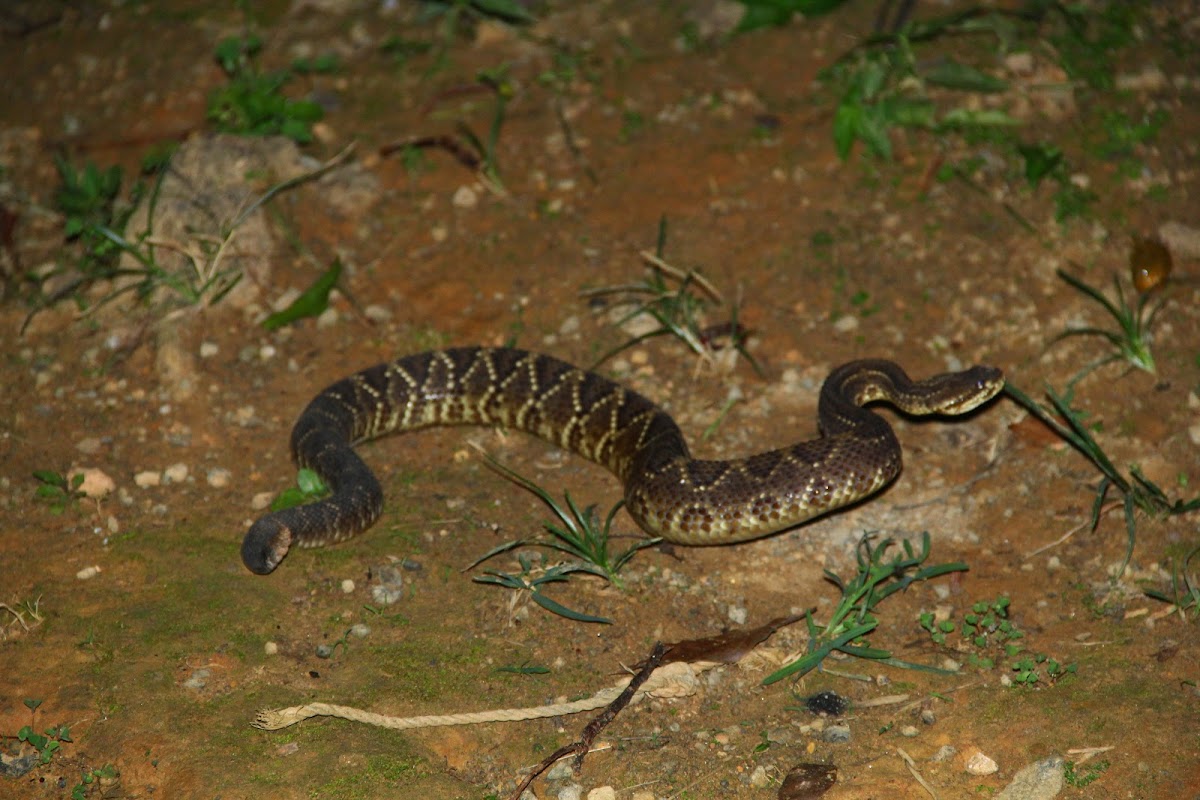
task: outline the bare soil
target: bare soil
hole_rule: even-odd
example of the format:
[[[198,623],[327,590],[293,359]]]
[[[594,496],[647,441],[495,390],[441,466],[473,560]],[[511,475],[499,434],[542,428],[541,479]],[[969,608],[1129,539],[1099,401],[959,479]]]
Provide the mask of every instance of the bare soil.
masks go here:
[[[837,766],[832,798],[926,797],[898,751],[945,797],[991,796],[1027,764],[1082,748],[1111,747],[1078,769],[1108,762],[1089,787],[1065,786],[1060,797],[1173,798],[1200,796],[1197,626],[1140,591],[1167,588],[1171,567],[1200,541],[1196,514],[1138,519],[1132,562],[1117,578],[1129,539],[1119,507],[1088,528],[1099,472],[1005,397],[965,419],[916,421],[885,410],[905,448],[905,473],[875,499],[786,533],[734,547],[645,549],[626,568],[624,592],[583,577],[545,590],[568,607],[611,618],[611,626],[569,622],[463,569],[493,546],[538,533],[548,514],[534,498],[487,469],[472,442],[550,490],[608,510],[621,488],[603,469],[530,438],[470,428],[421,432],[361,447],[386,487],[387,512],[371,532],[339,547],[292,553],[272,576],[249,574],[237,550],[260,495],[278,493],[295,480],[287,445],[291,423],[313,393],[352,370],[438,345],[513,344],[587,364],[628,338],[608,305],[581,297],[581,290],[640,282],[665,218],[665,260],[703,273],[725,296],[706,322],[726,322],[735,304],[762,376],[742,358],[723,371],[701,363],[678,339],[650,339],[600,369],[663,404],[706,457],[740,456],[815,435],[816,390],[832,366],[863,356],[893,357],[919,376],[988,362],[1032,396],[1066,382],[1108,351],[1099,337],[1054,338],[1070,324],[1110,325],[1100,307],[1054,275],[1067,268],[1110,293],[1113,274],[1127,287],[1130,237],[1199,223],[1196,4],[1165,4],[1145,13],[1138,45],[1113,53],[1117,75],[1141,76],[1154,66],[1166,79],[1104,93],[1069,84],[1055,106],[1038,89],[1046,74],[1012,74],[998,55],[990,67],[1016,87],[997,101],[1017,108],[1021,140],[1057,143],[1098,198],[1086,217],[1056,223],[1050,184],[1030,190],[1004,144],[897,132],[890,164],[859,152],[839,161],[831,135],[835,100],[816,74],[870,31],[875,8],[857,3],[830,16],[720,41],[703,40],[714,10],[689,4],[552,3],[529,31],[486,22],[450,38],[404,5],[278,1],[254,8],[266,68],[284,68],[295,56],[338,53],[339,71],[294,79],[286,91],[319,99],[327,112],[300,164],[308,170],[355,142],[349,166],[278,195],[262,213],[270,237],[240,258],[267,262],[237,305],[116,305],[90,316],[68,298],[28,319],[30,284],[14,281],[0,327],[0,735],[67,723],[71,737],[46,764],[0,782],[1,797],[67,797],[89,772],[111,764],[120,774],[85,788],[87,797],[504,798],[535,762],[578,737],[586,716],[396,733],[323,717],[272,733],[250,727],[257,710],[321,701],[403,716],[538,705],[606,688],[656,643],[708,636],[812,607],[825,620],[840,596],[821,571],[852,575],[855,545],[867,530],[898,539],[932,535],[931,563],[964,561],[970,568],[886,599],[869,642],[908,662],[964,664],[952,677],[840,658],[796,683],[760,681],[807,642],[803,624],[777,632],[763,658],[710,671],[693,695],[636,704],[615,719],[577,777],[535,782],[537,797],[555,797],[570,780],[626,798],[775,797],[784,773],[801,761]],[[226,80],[211,55],[219,39],[244,31],[240,13],[205,2],[15,4],[0,13],[0,137],[4,209],[18,220],[0,255],[14,276],[77,259],[54,205],[54,153],[133,171],[151,144],[204,136],[206,96]],[[1156,375],[1114,361],[1079,381],[1072,398],[1117,466],[1136,464],[1173,497],[1192,497],[1200,480],[1200,290],[1194,258],[1180,253],[1152,329]],[[1026,651],[1078,666],[1075,675],[1029,687],[1003,686],[1012,658],[988,670],[931,641],[917,616],[938,608],[960,621],[974,603],[1007,596]],[[379,149],[406,138],[454,135],[461,121],[486,139],[495,99],[474,77],[505,63],[514,89],[496,147],[502,194],[447,152],[429,148],[419,170]],[[328,314],[269,333],[258,323],[286,291],[306,289],[336,256],[346,268]],[[1123,156],[1098,156],[1100,106],[1168,115],[1158,137]],[[97,468],[116,483],[112,494],[52,508],[32,473]],[[832,742],[801,699],[823,689],[849,697],[849,742]],[[402,599],[383,607],[372,593],[383,567],[400,565]],[[937,179],[938,167],[975,155],[989,165],[970,182]],[[390,35],[433,45],[404,59],[380,47]],[[1000,766],[992,775],[966,771],[979,752]],[[518,572],[513,553],[484,565]],[[912,702],[858,707],[892,693]],[[639,534],[622,513],[621,544]],[[83,287],[87,303],[113,288]],[[544,665],[545,675],[501,670]]]

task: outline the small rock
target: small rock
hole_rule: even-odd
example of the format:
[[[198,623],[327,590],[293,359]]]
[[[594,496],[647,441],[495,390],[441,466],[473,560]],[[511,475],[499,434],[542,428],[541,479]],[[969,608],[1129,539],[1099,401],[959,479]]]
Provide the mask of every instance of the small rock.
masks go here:
[[[350,634],[358,638],[365,638],[370,634],[371,630],[369,626],[363,623],[357,623],[350,628]]]
[[[920,714],[921,722],[926,725],[933,725],[936,721],[936,713],[931,709],[923,709]]]
[[[207,471],[206,480],[209,485],[214,488],[224,488],[228,486],[231,480],[231,473],[228,469],[222,468],[212,468]]]
[[[181,462],[168,466],[163,473],[164,482],[169,484],[176,483],[181,483],[187,479],[189,472],[188,466]]]
[[[96,437],[85,437],[76,444],[76,448],[81,452],[88,455],[93,455],[101,449],[102,443],[100,439]]]
[[[356,587],[355,582],[351,579],[345,579],[341,581],[341,589],[345,594],[349,594],[353,592]]]
[[[953,758],[953,756],[957,754],[957,749],[950,745],[943,745],[928,759],[932,762],[943,762]]]
[[[976,752],[967,762],[965,766],[966,771],[973,775],[982,776],[994,774],[999,769],[997,764],[994,760],[980,752]]]
[[[748,614],[747,609],[743,606],[739,605],[730,606],[727,613],[730,620],[734,623],[739,625],[743,625],[747,622]]]
[[[147,470],[136,473],[134,477],[135,484],[140,488],[147,488],[159,486],[162,481],[162,473],[152,470]]]
[[[370,320],[377,323],[382,323],[392,320],[392,311],[384,306],[377,304],[370,304],[364,310],[364,315]]]
[[[393,566],[387,565],[377,568],[376,573],[379,583],[371,587],[372,598],[378,605],[391,605],[399,601],[403,595],[403,579],[400,570]]]
[[[555,763],[546,774],[547,781],[566,781],[571,779],[574,775],[570,759],[564,759]]]
[[[251,501],[251,508],[256,511],[261,511],[267,509],[271,504],[275,495],[271,492],[261,492],[254,495]]]
[[[1030,764],[1018,771],[1009,784],[996,796],[996,800],[1051,800],[1062,790],[1064,782],[1064,762],[1062,758],[1055,756]]]
[[[587,795],[587,800],[616,800],[616,790],[611,786],[601,786],[589,791]]]
[[[913,738],[919,735],[919,731],[918,728],[912,725],[906,725],[901,728],[900,735],[909,738]]]
[[[199,354],[202,359],[210,358],[216,355],[219,351],[219,346],[215,343],[206,341],[201,343],[199,350]]]
[[[184,682],[183,686],[188,689],[194,691],[202,690],[207,684],[207,680],[211,675],[211,671],[206,668],[199,668],[194,671],[188,679]]]
[[[98,566],[89,566],[78,571],[76,574],[77,579],[82,580],[87,580],[93,578],[101,572],[101,568]]]
[[[835,331],[839,333],[849,333],[857,330],[859,326],[859,322],[858,318],[852,315],[845,315],[838,318],[833,326]]]
[[[557,796],[558,800],[581,800],[583,793],[583,787],[579,784],[573,782],[562,787],[558,792]]]
[[[452,199],[452,205],[457,208],[467,209],[474,208],[478,202],[478,198],[476,192],[471,188],[465,185],[459,187],[454,193]]]
[[[753,771],[749,779],[750,787],[759,788],[767,788],[770,784],[770,779],[764,766],[759,764]]]
[[[851,737],[851,731],[848,725],[831,725],[824,730],[822,734],[822,740],[831,743],[844,743],[850,741]]]
[[[273,641],[268,641],[264,643],[264,653],[269,656],[275,655],[280,651],[277,643]]]

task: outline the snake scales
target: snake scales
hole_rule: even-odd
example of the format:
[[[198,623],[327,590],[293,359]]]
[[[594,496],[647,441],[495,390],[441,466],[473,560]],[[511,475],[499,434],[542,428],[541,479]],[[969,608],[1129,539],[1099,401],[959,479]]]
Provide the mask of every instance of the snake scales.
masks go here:
[[[643,396],[601,376],[551,357],[508,348],[457,348],[412,355],[356,373],[329,386],[309,403],[292,430],[291,447],[295,461],[316,471],[332,490],[332,495],[316,502],[268,514],[253,523],[242,545],[245,566],[259,575],[273,572],[292,546],[311,547],[341,542],[371,527],[383,510],[383,489],[353,448],[356,443],[389,433],[443,425],[496,425],[526,431],[605,466],[623,482],[627,510],[644,531],[683,545],[730,544],[774,533],[869,496],[894,479],[901,469],[901,447],[887,421],[861,406],[881,399],[911,414],[962,414],[993,397],[1004,385],[1001,371],[983,366],[913,382],[897,364],[883,360],[857,360],[834,369],[821,388],[818,414],[822,437],[737,460],[693,460],[680,429],[667,413]]]

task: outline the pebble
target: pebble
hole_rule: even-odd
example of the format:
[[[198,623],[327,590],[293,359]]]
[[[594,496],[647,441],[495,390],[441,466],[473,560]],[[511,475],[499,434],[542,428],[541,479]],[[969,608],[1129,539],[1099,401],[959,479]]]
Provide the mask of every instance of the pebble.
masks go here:
[[[350,594],[355,590],[355,582],[351,579],[342,579],[340,586],[343,593]]]
[[[750,786],[754,788],[767,788],[770,784],[770,779],[764,766],[759,764],[751,774],[749,780]]]
[[[848,725],[831,725],[822,732],[822,740],[831,743],[840,743],[849,742],[851,738],[851,731]]]
[[[264,653],[269,656],[276,655],[279,651],[279,647],[277,643],[273,641],[268,641],[264,643]]]
[[[185,464],[181,462],[170,465],[163,471],[163,478],[165,483],[180,483],[186,480],[189,474],[189,467]]]
[[[202,359],[210,358],[216,355],[219,351],[219,347],[216,343],[205,341],[200,344],[199,350],[199,354]]]
[[[587,800],[616,800],[616,790],[611,786],[601,786],[589,791],[587,795]]]
[[[350,628],[350,633],[357,638],[365,638],[370,634],[371,630],[369,626],[363,623],[357,623]]]
[[[967,762],[965,768],[967,772],[973,775],[982,776],[994,774],[999,769],[997,764],[994,760],[980,752],[976,752]]]
[[[557,796],[558,800],[581,800],[583,792],[583,787],[578,784],[573,783],[565,785],[559,790]]]
[[[743,625],[746,623],[748,616],[748,610],[743,606],[737,605],[735,606],[731,606],[728,610],[728,617],[734,624]]]
[[[393,315],[391,310],[385,306],[377,304],[369,304],[364,310],[364,315],[370,320],[377,323],[383,323],[391,320]]]
[[[372,598],[378,605],[391,605],[399,601],[403,595],[403,579],[400,570],[393,566],[388,565],[377,568],[376,573],[380,582],[371,587]]]
[[[857,330],[859,326],[859,322],[858,318],[852,315],[844,315],[836,320],[833,326],[835,331],[839,333],[849,333]]]
[[[555,763],[546,774],[547,781],[566,781],[571,779],[574,775],[570,759],[564,759]]]
[[[919,731],[918,728],[912,725],[906,725],[901,728],[900,735],[909,738],[913,738],[919,735]]]
[[[957,749],[950,745],[943,745],[928,759],[932,762],[943,762],[951,759],[955,755],[957,754]]]
[[[452,205],[457,208],[466,209],[474,208],[478,202],[478,198],[476,192],[471,188],[465,185],[459,187],[454,193],[452,197]]]
[[[76,444],[76,448],[81,452],[88,455],[92,455],[99,451],[102,445],[101,440],[97,437],[87,437],[82,439]]]
[[[1051,800],[1062,790],[1064,782],[1064,762],[1062,758],[1054,756],[1028,765],[1017,772],[1010,783],[996,796],[996,800]]]
[[[206,668],[199,668],[194,671],[188,679],[184,682],[183,686],[189,690],[198,691],[206,687],[207,680],[211,675],[211,671]]]
[[[98,566],[89,566],[78,571],[76,574],[77,579],[82,580],[87,580],[93,578],[101,572],[101,568]]]
[[[271,504],[275,495],[271,492],[261,492],[254,495],[251,501],[251,508],[256,511],[261,511],[267,509]]]
[[[228,486],[231,480],[231,473],[228,469],[222,468],[213,468],[208,470],[206,477],[207,483],[214,488],[224,488]]]

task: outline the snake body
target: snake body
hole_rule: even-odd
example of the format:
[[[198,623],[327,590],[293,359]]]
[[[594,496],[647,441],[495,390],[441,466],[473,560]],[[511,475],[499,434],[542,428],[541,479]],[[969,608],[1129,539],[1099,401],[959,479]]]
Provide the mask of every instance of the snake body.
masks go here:
[[[344,541],[372,526],[383,510],[383,491],[376,477],[353,449],[356,443],[390,433],[446,425],[492,425],[525,431],[607,467],[622,481],[628,513],[647,533],[684,545],[731,544],[776,532],[870,496],[895,478],[901,469],[901,448],[888,422],[863,406],[882,399],[910,414],[964,414],[994,396],[1003,387],[1003,375],[996,368],[980,366],[915,382],[891,360],[860,360],[837,367],[823,383],[817,408],[822,437],[736,460],[694,460],[676,422],[652,401],[594,372],[585,371],[553,357],[510,348],[469,348],[430,351],[371,367],[334,383],[316,396],[302,412],[291,434],[291,450],[298,465],[313,469],[333,491],[326,499],[265,515],[253,524],[242,543],[242,558],[249,570],[263,575],[274,570],[292,546],[313,547]]]

